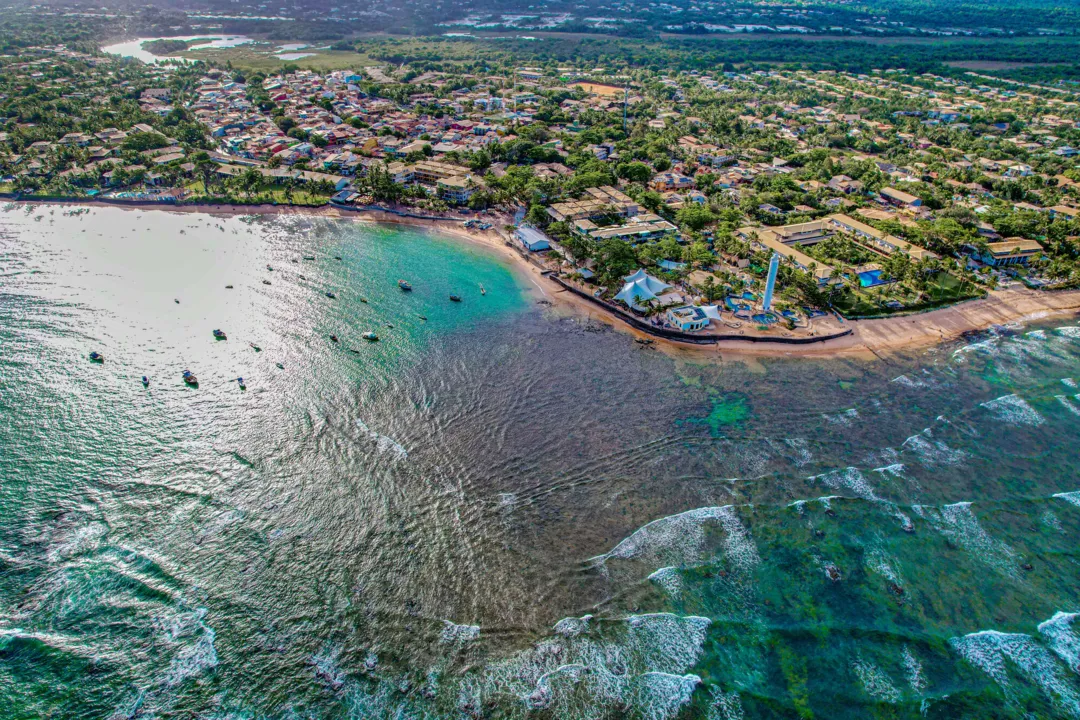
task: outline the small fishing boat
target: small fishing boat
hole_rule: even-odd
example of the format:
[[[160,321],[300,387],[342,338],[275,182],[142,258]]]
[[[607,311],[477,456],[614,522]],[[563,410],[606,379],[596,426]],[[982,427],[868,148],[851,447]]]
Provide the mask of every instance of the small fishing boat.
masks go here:
[[[285,368],[284,364],[280,362],[276,363],[276,365],[278,368],[284,370]]]
[[[305,260],[310,260],[308,261],[314,260],[316,259],[314,255],[306,255],[302,257]]]
[[[306,281],[306,276],[305,276],[301,274],[297,276],[299,277],[299,279]]]
[[[333,299],[337,298],[336,297],[335,293],[331,291],[327,291],[325,294],[328,298]]]
[[[481,294],[484,295],[486,295],[486,291],[481,282],[479,285]]]
[[[461,302],[462,298],[459,296],[455,294],[450,294],[449,297],[450,301],[455,302]]]
[[[399,288],[404,291],[411,291],[413,286],[403,279],[399,279],[398,284]]]
[[[238,377],[236,380],[238,384],[239,388],[243,390],[246,389],[246,384],[243,378],[244,377]]]
[[[219,329],[213,330],[213,335],[216,340],[227,340],[227,336],[223,331]]]
[[[360,354],[360,351],[354,348],[349,348],[349,351],[354,354]]]
[[[423,321],[427,321],[427,317],[423,315],[418,315],[419,319],[420,319]]]
[[[89,355],[90,362],[103,363],[105,360],[104,355],[96,351],[92,351]]]
[[[174,303],[176,304],[180,304],[180,303],[179,299],[174,299]]]
[[[369,302],[368,301],[366,298],[362,297],[360,297],[360,302],[365,303],[365,304]]]
[[[341,261],[344,259],[340,256],[335,254],[334,259]]]
[[[249,346],[255,350],[256,352],[260,352],[261,351],[261,347],[252,342],[249,342]]]
[[[267,270],[272,272],[273,271],[273,267],[271,265],[267,264],[267,267],[266,265]]]
[[[188,370],[184,370],[182,373],[182,377],[185,383],[189,386],[195,387],[198,386],[198,381],[197,377]]]
[[[386,327],[393,329],[394,327],[395,326],[391,323],[386,323]]]
[[[339,342],[339,340],[337,336],[333,334],[329,336],[331,341],[335,343]]]
[[[271,285],[271,281],[265,279],[261,282],[265,285]]]
[[[148,377],[144,375],[143,377],[142,375],[142,383],[144,387],[148,387],[150,383],[150,381]]]
[[[362,334],[363,339],[370,341],[377,341],[379,338],[377,334],[373,331],[368,331]]]
[[[226,289],[233,289],[234,286],[230,284],[225,286]]]

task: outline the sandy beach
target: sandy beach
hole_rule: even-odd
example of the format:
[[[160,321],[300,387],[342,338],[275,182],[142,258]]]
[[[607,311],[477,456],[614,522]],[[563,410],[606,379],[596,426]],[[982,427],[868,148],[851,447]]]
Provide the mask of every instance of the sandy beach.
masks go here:
[[[407,226],[431,231],[485,247],[501,256],[529,281],[532,297],[559,312],[593,323],[601,323],[626,333],[669,355],[690,360],[745,356],[823,358],[841,356],[873,358],[956,340],[967,333],[985,330],[991,327],[1052,319],[1080,319],[1080,290],[1045,292],[1016,287],[992,291],[988,297],[913,315],[841,322],[829,319],[826,333],[850,327],[851,334],[810,344],[794,345],[777,342],[726,340],[704,345],[685,343],[649,335],[628,325],[615,314],[570,292],[544,276],[541,269],[508,244],[503,226],[510,216],[495,215],[485,218],[494,226],[488,230],[467,230],[459,218],[429,219],[402,216],[388,211],[370,210],[351,211],[329,206],[319,207],[203,204],[167,205],[152,203],[108,203],[109,207],[216,215],[303,215]],[[70,205],[96,205],[94,201],[63,201]],[[33,201],[37,204],[62,204],[58,202]]]

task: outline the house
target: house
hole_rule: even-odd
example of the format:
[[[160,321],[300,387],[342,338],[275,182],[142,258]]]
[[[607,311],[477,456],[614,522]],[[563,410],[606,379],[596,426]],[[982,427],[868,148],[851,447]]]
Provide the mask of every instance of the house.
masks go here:
[[[1056,219],[1059,217],[1066,221],[1071,222],[1075,221],[1080,218],[1080,209],[1061,205],[1058,205],[1048,208],[1051,219]]]
[[[1014,265],[1028,265],[1031,259],[1042,253],[1043,248],[1037,241],[1013,236],[1002,241],[988,243],[987,251],[979,254],[978,259],[985,264],[994,267],[998,267]]]
[[[1017,163],[1019,164],[1009,165],[1004,174],[1007,178],[1030,177],[1034,172],[1031,166],[1023,163]]]
[[[521,225],[515,230],[515,235],[525,248],[532,252],[537,252],[550,249],[551,245],[549,240],[545,234],[539,230],[529,225]]]
[[[922,203],[921,199],[906,192],[890,187],[885,187],[880,190],[879,194],[882,199],[891,204],[911,209],[921,207]]]
[[[694,187],[694,180],[686,175],[675,172],[665,172],[657,175],[651,180],[650,185],[653,189],[660,191],[689,189]]]
[[[708,326],[710,320],[702,308],[695,306],[684,306],[670,309],[666,312],[666,318],[669,323],[677,329],[684,332],[691,332],[701,330]]]

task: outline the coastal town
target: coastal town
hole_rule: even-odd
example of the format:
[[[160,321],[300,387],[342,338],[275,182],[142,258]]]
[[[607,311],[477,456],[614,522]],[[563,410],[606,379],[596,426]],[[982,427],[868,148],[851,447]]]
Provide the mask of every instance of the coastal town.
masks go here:
[[[0,59],[0,190],[8,199],[104,201],[122,203],[306,206],[460,223],[468,230],[497,234],[556,283],[645,331],[693,342],[730,336],[808,342],[844,333],[846,320],[912,313],[983,297],[1000,288],[1021,287],[1048,293],[1080,284],[1080,93],[961,72],[949,75],[888,70],[864,73],[726,68],[665,74],[644,69],[577,66],[483,68],[376,66],[320,72],[289,66],[276,73],[240,70],[201,62],[143,62],[43,45]]]

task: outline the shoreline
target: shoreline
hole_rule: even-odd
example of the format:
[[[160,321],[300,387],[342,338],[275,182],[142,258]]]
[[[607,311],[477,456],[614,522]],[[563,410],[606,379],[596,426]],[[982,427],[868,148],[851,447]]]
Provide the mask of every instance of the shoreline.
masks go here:
[[[409,227],[431,231],[481,246],[500,255],[517,271],[529,279],[540,295],[539,300],[554,309],[592,322],[597,321],[628,334],[669,355],[689,360],[735,356],[828,358],[833,357],[878,358],[900,352],[925,349],[998,326],[1070,316],[1080,320],[1080,290],[1042,291],[1018,288],[991,291],[987,297],[913,315],[884,318],[846,321],[843,325],[851,333],[811,343],[794,345],[766,337],[753,340],[724,339],[707,345],[659,337],[637,329],[615,313],[579,297],[542,275],[541,268],[511,246],[498,225],[509,218],[500,214],[491,218],[493,229],[478,231],[465,230],[458,218],[432,219],[402,216],[386,210],[344,210],[329,205],[316,207],[272,205],[168,204],[149,202],[103,202],[92,199],[34,200],[12,200],[12,202],[43,205],[93,205],[131,209],[229,216],[248,215],[303,215]]]

